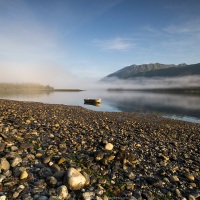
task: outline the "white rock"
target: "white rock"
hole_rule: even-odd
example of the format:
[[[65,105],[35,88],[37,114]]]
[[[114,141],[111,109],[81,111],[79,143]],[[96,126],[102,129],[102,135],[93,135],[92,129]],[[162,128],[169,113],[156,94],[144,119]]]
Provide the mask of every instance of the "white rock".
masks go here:
[[[57,188],[57,193],[59,197],[59,198],[63,199],[67,199],[68,195],[68,190],[66,186],[64,185],[61,186]]]
[[[2,196],[0,196],[0,200],[6,200],[6,196],[4,195]]]
[[[110,151],[111,150],[112,150],[114,146],[113,145],[112,143],[108,143],[105,145],[105,149]]]
[[[74,190],[80,190],[83,186],[84,188],[84,186],[86,182],[86,178],[79,172],[74,168],[70,168],[67,170],[66,179],[66,183],[69,188],[69,189]]]

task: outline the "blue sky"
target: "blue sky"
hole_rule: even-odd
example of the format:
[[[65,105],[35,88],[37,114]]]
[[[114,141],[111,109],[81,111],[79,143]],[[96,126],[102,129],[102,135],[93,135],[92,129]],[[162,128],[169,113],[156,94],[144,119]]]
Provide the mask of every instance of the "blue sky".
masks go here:
[[[80,85],[82,80],[98,80],[105,76],[126,66],[133,64],[145,64],[157,62],[167,64],[175,64],[184,63],[191,64],[200,62],[200,0],[0,0],[0,65],[1,81],[26,81],[48,83],[62,87],[74,86],[72,84],[78,81]]]

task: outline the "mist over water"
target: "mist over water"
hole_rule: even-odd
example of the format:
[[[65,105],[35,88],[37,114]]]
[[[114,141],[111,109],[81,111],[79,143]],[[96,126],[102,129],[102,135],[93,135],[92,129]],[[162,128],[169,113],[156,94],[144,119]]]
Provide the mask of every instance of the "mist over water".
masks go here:
[[[150,78],[140,77],[132,79],[128,79],[124,80],[114,77],[106,79],[107,87],[113,88],[130,89],[145,89],[164,88],[173,88],[192,87],[199,87],[200,85],[200,76],[196,75],[197,76],[192,76],[172,77],[154,77]]]
[[[5,92],[0,92],[0,99],[9,99],[23,101],[30,101],[57,104],[72,105],[85,107],[85,108],[98,111],[121,112],[128,112],[143,113],[147,114],[152,113],[158,114],[162,116],[167,116],[173,118],[189,121],[200,123],[200,96],[188,95],[163,94],[139,92],[127,91],[116,92],[112,91],[100,90],[88,90],[90,91],[72,92],[48,92],[44,93],[40,92],[22,93],[11,92],[13,93]],[[84,98],[101,98],[102,100],[100,107],[84,104]]]

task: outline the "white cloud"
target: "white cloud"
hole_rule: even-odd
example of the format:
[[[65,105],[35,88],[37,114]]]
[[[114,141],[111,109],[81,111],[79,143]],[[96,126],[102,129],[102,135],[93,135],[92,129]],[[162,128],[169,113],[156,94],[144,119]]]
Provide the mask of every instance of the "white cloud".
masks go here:
[[[129,50],[135,47],[136,45],[132,42],[134,41],[130,39],[117,37],[118,38],[115,38],[107,40],[94,40],[93,43],[94,44],[103,50],[107,50],[110,51],[108,50],[124,51]]]
[[[167,33],[174,34],[188,34],[186,33],[194,34],[198,34],[200,31],[200,21],[198,18],[197,20],[189,21],[186,22],[181,24],[173,24],[169,26],[164,28],[163,31]]]

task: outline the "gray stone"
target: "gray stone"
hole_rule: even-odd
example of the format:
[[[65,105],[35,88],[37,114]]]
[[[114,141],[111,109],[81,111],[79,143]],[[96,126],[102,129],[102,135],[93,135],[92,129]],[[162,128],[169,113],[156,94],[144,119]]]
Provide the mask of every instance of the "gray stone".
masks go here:
[[[36,199],[38,200],[46,200],[50,199],[46,196],[40,196],[40,197]]]
[[[56,196],[49,196],[51,197],[47,200],[62,200],[60,197]]]

